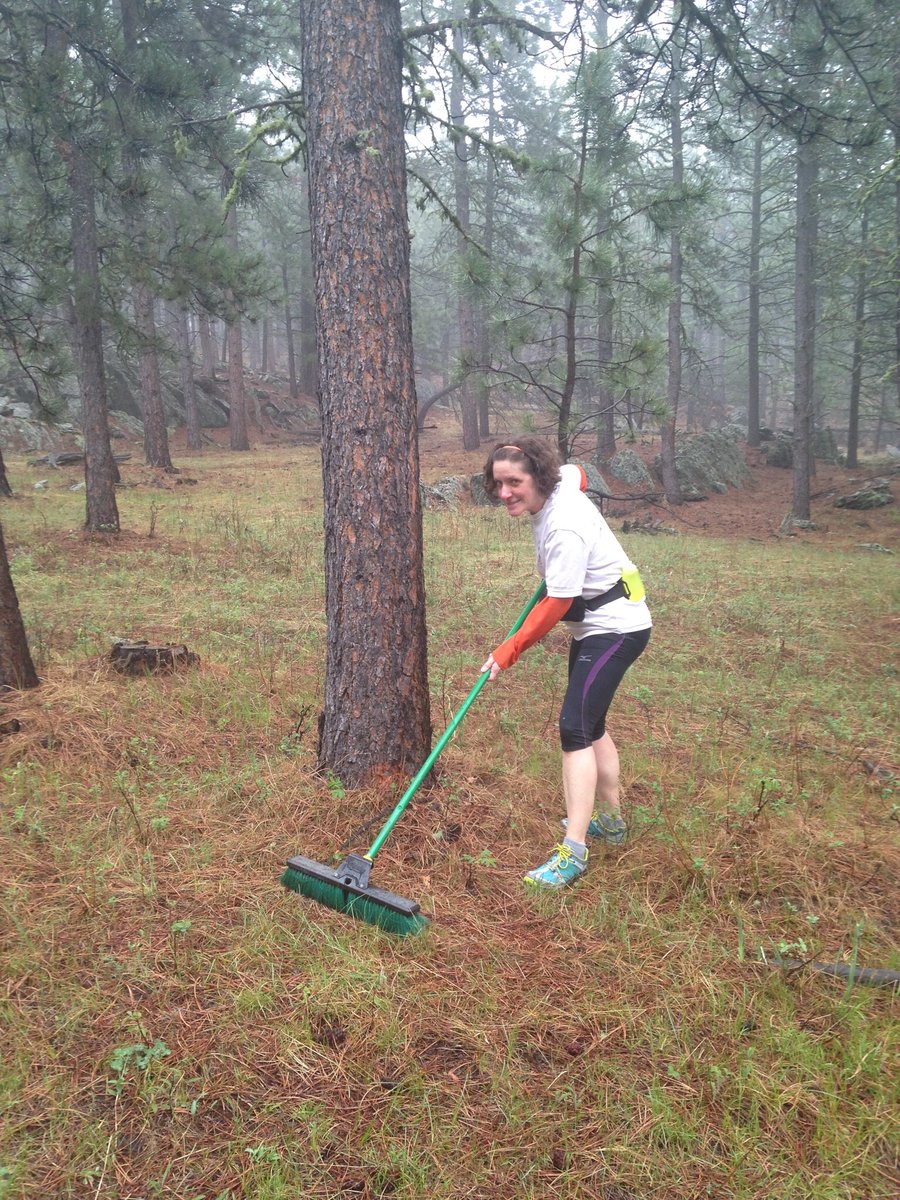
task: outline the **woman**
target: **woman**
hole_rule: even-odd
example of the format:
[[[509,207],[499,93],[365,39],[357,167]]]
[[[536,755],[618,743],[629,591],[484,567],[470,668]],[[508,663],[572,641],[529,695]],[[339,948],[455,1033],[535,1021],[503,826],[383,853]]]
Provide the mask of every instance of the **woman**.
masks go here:
[[[496,445],[484,468],[486,490],[503,504],[511,517],[531,516],[539,572],[545,579],[547,595],[536,605],[518,632],[494,650],[481,668],[493,680],[562,619],[573,634],[569,657],[569,681],[559,720],[562,755],[562,776],[567,815],[564,840],[556,846],[548,861],[525,875],[525,882],[533,887],[559,889],[576,882],[587,868],[587,836],[619,844],[627,831],[621,816],[619,794],[619,760],[616,746],[605,727],[606,715],[620,681],[650,640],[651,620],[640,577],[599,511],[584,493],[586,478],[581,468],[571,465],[560,467],[556,450],[540,439],[524,436],[509,444]]]

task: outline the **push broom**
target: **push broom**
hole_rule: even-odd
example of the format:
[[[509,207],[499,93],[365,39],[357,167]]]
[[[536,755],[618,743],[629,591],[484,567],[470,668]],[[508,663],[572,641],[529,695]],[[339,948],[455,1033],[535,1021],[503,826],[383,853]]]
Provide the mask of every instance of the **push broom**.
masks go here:
[[[483,672],[424,763],[410,783],[365,855],[351,854],[335,869],[299,855],[288,859],[281,881],[286,888],[306,896],[326,906],[382,928],[391,933],[402,936],[420,933],[429,924],[418,903],[372,885],[369,881],[374,859],[403,813],[489,678],[489,672]],[[508,636],[517,632],[533,608],[546,592],[543,580],[524,608]]]

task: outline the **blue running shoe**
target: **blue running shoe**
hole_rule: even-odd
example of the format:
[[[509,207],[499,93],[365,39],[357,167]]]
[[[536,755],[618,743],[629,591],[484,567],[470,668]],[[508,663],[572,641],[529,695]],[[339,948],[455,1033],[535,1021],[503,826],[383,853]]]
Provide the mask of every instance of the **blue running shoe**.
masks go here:
[[[529,886],[548,889],[558,890],[577,882],[586,870],[588,857],[587,852],[584,859],[578,858],[572,850],[563,844],[558,844],[549,860],[539,867],[527,873],[524,877],[524,882]]]
[[[627,836],[627,826],[621,817],[603,813],[595,813],[589,824],[587,832],[589,837],[601,839],[611,844],[620,844],[624,842]],[[563,818],[561,824],[563,829],[567,828],[567,818]]]

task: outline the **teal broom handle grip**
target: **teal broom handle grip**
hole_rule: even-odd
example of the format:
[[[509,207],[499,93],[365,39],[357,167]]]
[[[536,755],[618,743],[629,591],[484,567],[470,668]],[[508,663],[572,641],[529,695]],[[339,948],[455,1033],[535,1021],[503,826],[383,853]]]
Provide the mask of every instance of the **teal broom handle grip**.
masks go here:
[[[451,738],[490,676],[489,671],[484,671],[440,738],[428,757],[411,782],[364,857],[372,860],[383,845],[396,823],[430,771],[437,758]],[[511,637],[519,630],[529,614],[535,606],[547,593],[543,579],[527,603],[507,636]]]

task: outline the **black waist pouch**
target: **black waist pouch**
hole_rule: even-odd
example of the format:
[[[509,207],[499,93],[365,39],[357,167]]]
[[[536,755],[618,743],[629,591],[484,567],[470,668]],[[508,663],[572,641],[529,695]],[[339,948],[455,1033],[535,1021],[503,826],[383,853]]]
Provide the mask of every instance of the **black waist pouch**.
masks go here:
[[[574,598],[569,608],[560,620],[567,622],[582,622],[585,618],[587,611],[595,611],[606,604],[623,597],[627,597],[630,592],[621,578],[613,587],[597,596],[589,598],[581,597]]]

